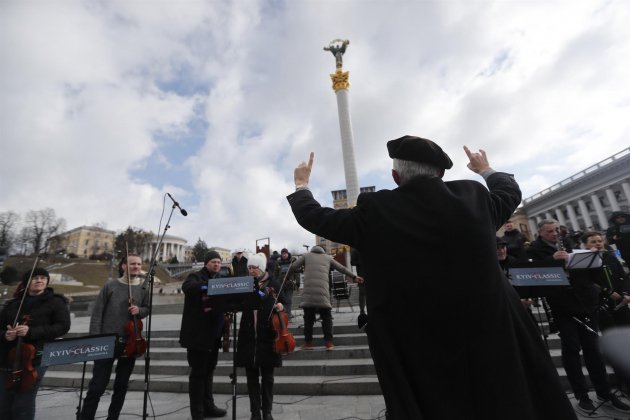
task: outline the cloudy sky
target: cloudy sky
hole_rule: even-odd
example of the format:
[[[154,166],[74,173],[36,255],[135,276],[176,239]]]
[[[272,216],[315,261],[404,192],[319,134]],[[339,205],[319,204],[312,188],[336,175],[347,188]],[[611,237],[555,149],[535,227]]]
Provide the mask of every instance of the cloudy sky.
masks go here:
[[[590,1],[252,1],[133,0],[115,1],[6,1],[0,2],[0,133],[2,148],[0,171],[0,210],[20,213],[52,207],[70,228],[104,222],[111,231],[131,226],[157,231],[165,192],[170,192],[189,213],[187,218],[175,213],[168,233],[186,238],[192,246],[200,237],[210,246],[254,248],[256,239],[271,237],[271,248],[303,249],[302,244],[313,244],[315,238],[296,224],[284,197],[293,190],[292,169],[312,151],[316,152],[311,188],[324,205],[332,205],[331,190],[345,188],[336,100],[329,76],[335,69],[334,57],[322,48],[335,38],[350,39],[343,66],[350,72],[350,108],[360,186],[393,187],[385,143],[406,133],[431,138],[440,144],[455,162],[446,179],[477,178],[467,168],[462,146],[486,150],[493,168],[514,173],[527,197],[630,146],[630,3],[624,0]]]

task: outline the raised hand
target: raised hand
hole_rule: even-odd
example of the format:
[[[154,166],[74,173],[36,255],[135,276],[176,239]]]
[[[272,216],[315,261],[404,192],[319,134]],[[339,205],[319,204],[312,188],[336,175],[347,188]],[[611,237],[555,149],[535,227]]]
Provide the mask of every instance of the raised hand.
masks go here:
[[[308,163],[302,162],[295,168],[294,173],[294,180],[296,188],[299,187],[304,187],[308,185],[314,159],[314,152],[311,152],[310,154]]]
[[[464,150],[466,153],[470,161],[467,166],[470,170],[478,174],[480,174],[490,169],[491,169],[485,151],[480,149],[478,153],[474,153],[469,150],[467,146],[463,146]]]

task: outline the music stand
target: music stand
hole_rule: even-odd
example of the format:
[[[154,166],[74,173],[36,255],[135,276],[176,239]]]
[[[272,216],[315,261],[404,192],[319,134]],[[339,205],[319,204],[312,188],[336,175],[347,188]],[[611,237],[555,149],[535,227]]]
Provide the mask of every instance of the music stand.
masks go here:
[[[79,398],[76,414],[77,420],[80,418],[82,406],[86,367],[87,362],[103,359],[114,358],[115,354],[115,345],[117,334],[100,334],[96,335],[73,338],[60,339],[44,343],[42,354],[41,366],[49,367],[54,365],[71,364],[81,362],[83,363]]]
[[[210,298],[209,304],[214,310],[218,310],[222,312],[228,312],[233,314],[233,343],[232,374],[230,374],[232,389],[232,404],[233,402],[232,416],[233,420],[236,420],[237,377],[236,363],[235,362],[237,346],[237,313],[246,310],[257,309],[260,305],[258,285],[253,276],[245,276],[243,277],[218,278],[208,282],[208,288],[207,293]]]
[[[602,259],[598,251],[591,251],[575,250],[569,254],[569,258],[566,269],[568,270],[579,269],[592,269],[601,268],[603,263]]]
[[[564,270],[564,261],[542,261],[520,260],[510,264],[508,271],[508,277],[521,298],[545,297],[557,295],[563,288],[571,286]]]

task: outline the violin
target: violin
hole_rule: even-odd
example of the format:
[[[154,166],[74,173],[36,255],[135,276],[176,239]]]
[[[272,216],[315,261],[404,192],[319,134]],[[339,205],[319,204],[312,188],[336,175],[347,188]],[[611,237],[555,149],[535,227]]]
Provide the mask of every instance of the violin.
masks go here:
[[[8,358],[9,364],[12,368],[7,377],[6,389],[19,392],[24,392],[33,388],[38,378],[37,371],[32,364],[36,354],[36,350],[34,345],[27,343],[23,343],[23,337],[18,335],[16,346],[9,351]],[[24,315],[21,325],[27,325],[30,321],[29,315]]]
[[[270,314],[272,326],[275,332],[274,352],[278,354],[287,354],[293,352],[295,348],[295,339],[288,329],[289,318],[287,313],[283,311],[281,313],[274,308],[278,300],[278,295],[272,287],[269,288],[269,294],[274,298],[274,302],[272,310]]]
[[[272,324],[276,335],[274,347],[275,352],[279,354],[287,354],[293,352],[295,348],[295,340],[292,334],[288,330],[288,324],[289,320],[288,315],[285,311],[279,312],[274,310],[275,312],[272,318]]]
[[[123,357],[135,357],[142,356],[146,351],[147,344],[142,334],[143,322],[135,315],[130,315],[131,319],[125,324],[125,332],[127,339],[123,353]],[[128,284],[128,294],[129,298],[128,300],[129,308],[134,305],[134,302],[132,294],[129,269],[129,258],[128,247],[127,249],[127,266],[125,270]]]

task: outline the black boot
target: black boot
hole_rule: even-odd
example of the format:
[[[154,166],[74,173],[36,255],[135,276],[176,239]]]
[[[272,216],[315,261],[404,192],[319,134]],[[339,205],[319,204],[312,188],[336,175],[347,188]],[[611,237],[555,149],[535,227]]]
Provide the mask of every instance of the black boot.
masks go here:
[[[273,417],[271,413],[269,412],[265,412],[267,413],[263,413],[263,417],[262,420],[273,420]]]
[[[363,313],[361,313],[358,317],[358,328],[362,330],[363,330],[368,321],[368,317],[367,314]]]
[[[223,417],[227,414],[227,410],[220,408],[213,404],[209,406],[204,407],[204,417],[216,418]]]
[[[252,412],[250,419],[251,420],[262,420],[262,419],[260,411],[255,411],[257,412]]]
[[[215,405],[213,395],[213,383],[214,369],[206,376],[205,388],[204,401],[204,417],[215,418],[224,417],[228,412],[224,409],[220,408]]]

